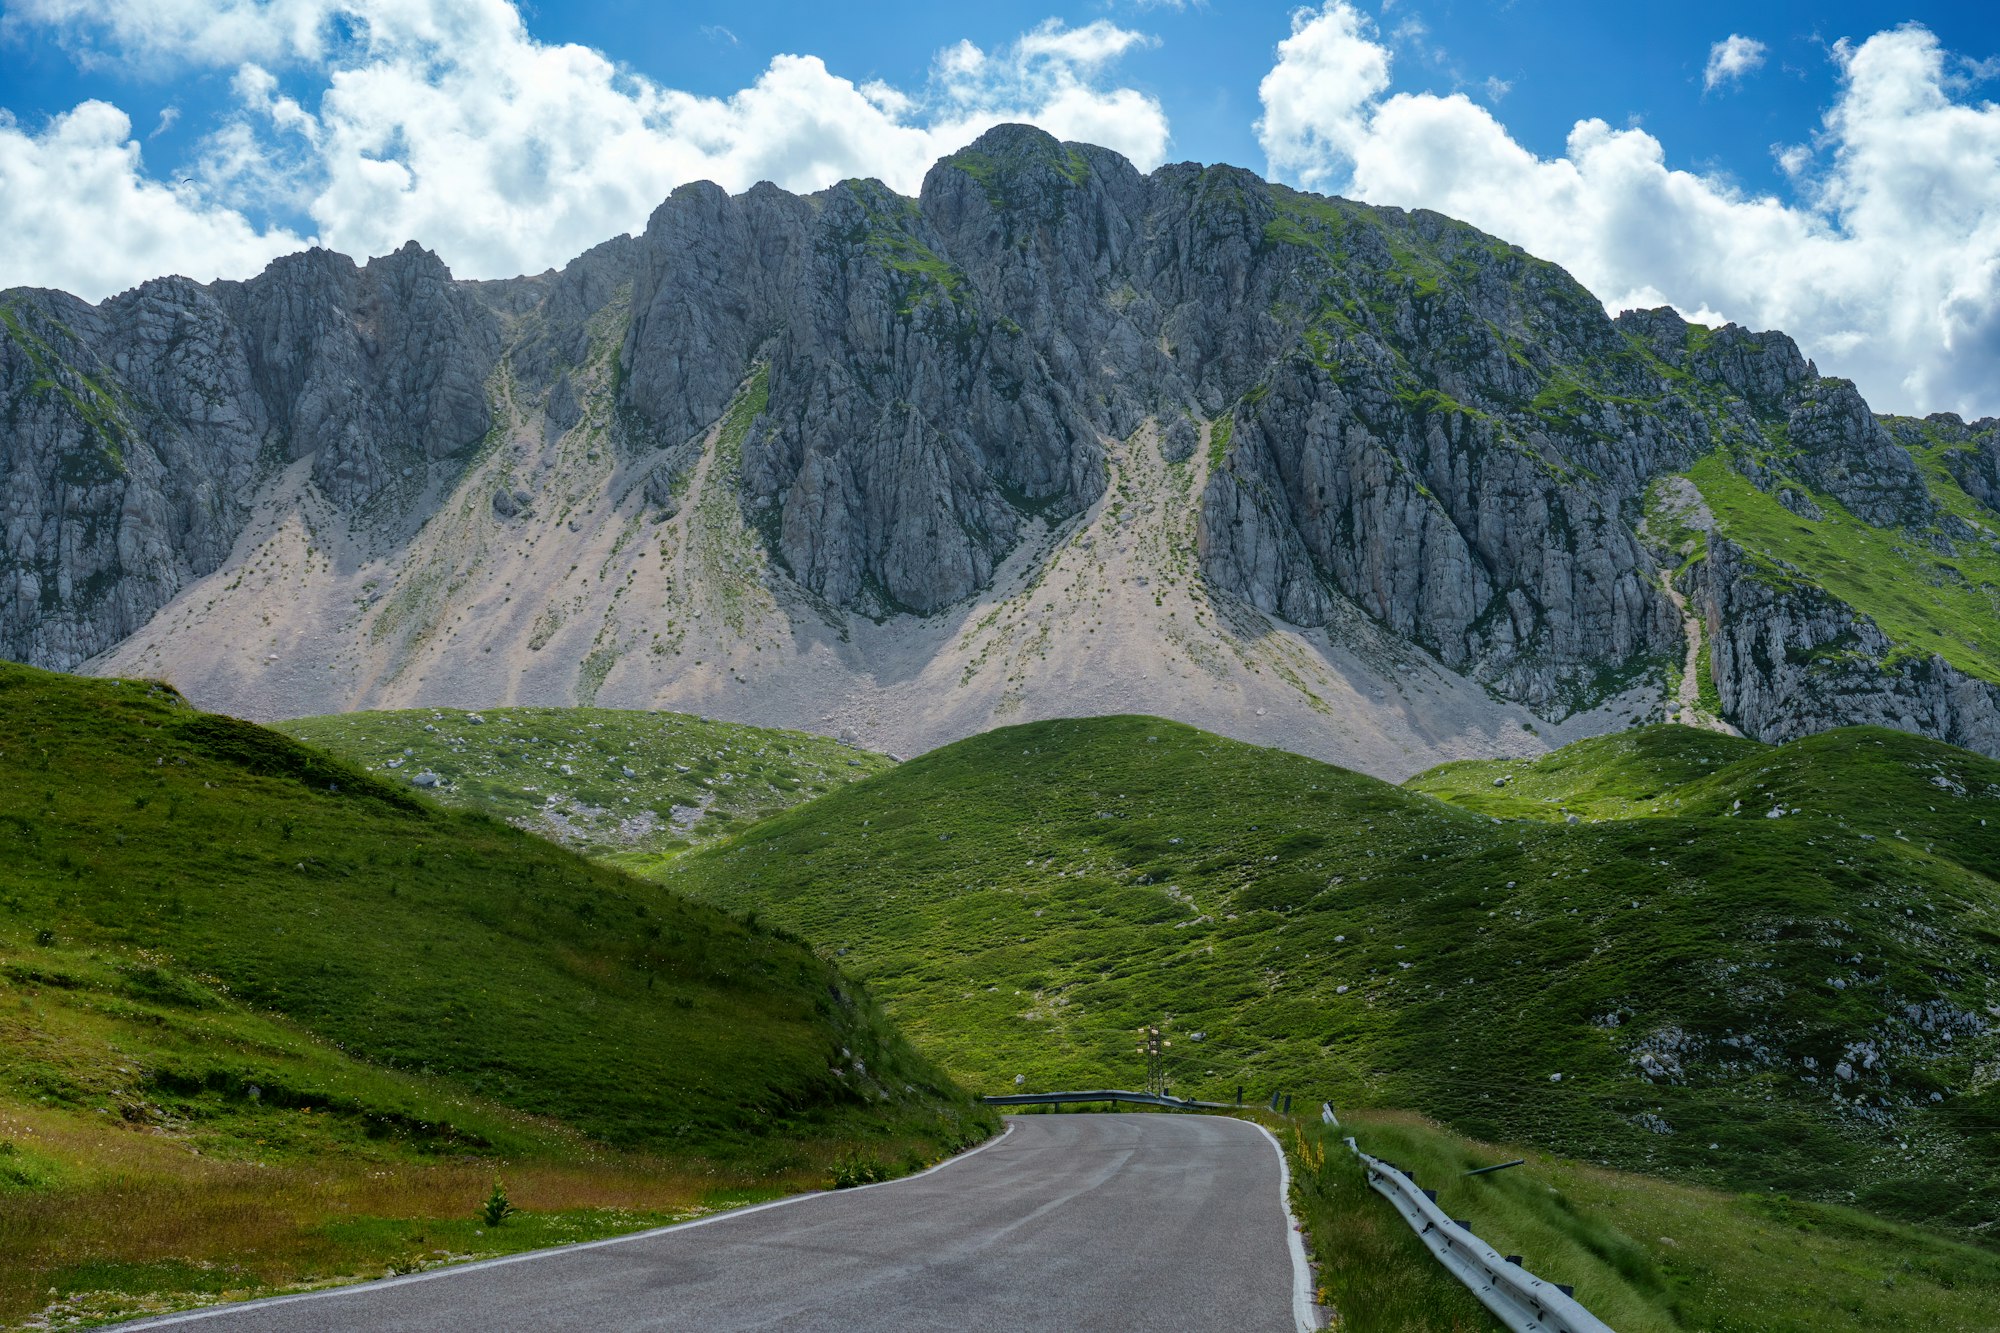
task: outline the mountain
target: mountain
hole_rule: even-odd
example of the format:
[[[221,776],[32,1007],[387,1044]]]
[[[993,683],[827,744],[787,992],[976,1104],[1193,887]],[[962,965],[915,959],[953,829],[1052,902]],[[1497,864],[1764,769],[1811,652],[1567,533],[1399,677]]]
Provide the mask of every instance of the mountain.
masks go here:
[[[933,166],[916,200],[855,180],[802,198],[763,184],[734,197],[707,183],[678,188],[638,235],[607,240],[556,273],[462,283],[416,244],[362,265],[320,250],[283,258],[247,283],[159,279],[93,307],[44,290],[0,294],[0,463],[9,483],[0,566],[0,652],[54,668],[173,676],[205,704],[264,719],[374,706],[605,703],[800,727],[907,754],[1006,721],[1143,708],[1398,778],[1446,759],[1518,753],[1664,715],[1723,722],[1768,740],[1872,721],[1999,753],[2000,422],[1876,417],[1848,382],[1824,378],[1783,334],[1689,325],[1667,309],[1609,317],[1560,269],[1448,218],[1299,193],[1235,168],[1175,164],[1143,176],[1114,153],[1008,125]]]
[[[1128,1086],[1143,1076],[1131,1033],[1157,1023],[1171,1040],[1170,1083],[1181,1095],[1261,1101],[1278,1089],[1337,1105],[1415,1109],[1475,1136],[1735,1189],[1777,1190],[1980,1232],[2000,1214],[2000,992],[1993,920],[2000,903],[2000,762],[1887,728],[1843,728],[1777,746],[1672,725],[1589,741],[1540,759],[1448,766],[1400,787],[1299,756],[1242,744],[1159,719],[1128,716],[1005,727],[934,751],[679,857],[659,877],[674,889],[799,930],[868,982],[917,1045],[974,1089]]]

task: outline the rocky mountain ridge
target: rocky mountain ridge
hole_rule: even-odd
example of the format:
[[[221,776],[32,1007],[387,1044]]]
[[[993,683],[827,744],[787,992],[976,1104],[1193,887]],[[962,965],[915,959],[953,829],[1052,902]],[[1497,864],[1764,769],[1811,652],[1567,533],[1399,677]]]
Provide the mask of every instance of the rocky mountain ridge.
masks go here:
[[[1612,318],[1562,270],[1448,218],[1301,194],[1234,168],[1173,165],[1144,176],[1116,154],[1009,125],[935,165],[916,200],[855,180],[803,198],[764,184],[733,198],[708,183],[678,188],[638,235],[607,241],[556,272],[498,282],[459,282],[416,244],[362,266],[320,250],[286,258],[246,283],[153,282],[93,307],[49,291],[0,293],[0,469],[9,478],[0,561],[0,654],[51,667],[167,672],[202,703],[266,717],[372,704],[614,701],[833,730],[903,751],[1025,716],[1134,705],[1395,776],[1462,753],[1516,752],[1662,710],[1711,714],[1772,740],[1851,721],[1884,721],[1992,753],[2000,751],[2000,650],[1977,625],[1937,637],[1821,573],[1822,553],[1777,545],[1699,479],[1734,478],[1807,524],[1833,524],[1917,562],[1955,614],[1993,623],[2000,423],[1876,418],[1848,382],[1825,379],[1783,334],[1691,326],[1665,309]]]

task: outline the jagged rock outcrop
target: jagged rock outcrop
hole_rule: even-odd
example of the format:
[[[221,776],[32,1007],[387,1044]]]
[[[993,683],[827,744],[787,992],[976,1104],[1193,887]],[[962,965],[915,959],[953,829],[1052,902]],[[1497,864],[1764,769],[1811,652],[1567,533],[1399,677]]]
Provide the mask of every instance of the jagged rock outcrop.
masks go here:
[[[1790,446],[1786,470],[1813,489],[1838,499],[1851,513],[1876,526],[1921,528],[1935,521],[1937,512],[1911,454],[1891,439],[1849,380],[1822,380],[1787,416],[1785,434]]]
[[[94,308],[57,293],[13,292],[0,299],[0,483],[0,653],[38,664],[71,667],[136,630],[187,581],[219,565],[241,525],[268,430],[268,415],[250,387],[248,360],[241,339],[209,294],[185,279],[161,279]]]
[[[1070,513],[1101,487],[1101,453],[1090,423],[1025,330],[991,311],[986,294],[938,253],[943,240],[910,203],[871,183],[855,183],[824,194],[798,308],[770,350],[770,409],[744,448],[745,502],[775,534],[775,548],[801,583],[837,605],[859,604],[875,589],[885,605],[929,612],[981,587],[1017,539],[1023,510],[1039,505]]]
[[[413,244],[363,266],[323,249],[279,259],[256,279],[203,286],[183,278],[160,278],[92,307],[60,294],[22,290],[0,294],[6,337],[0,340],[0,474],[6,481],[4,566],[0,566],[0,654],[43,665],[72,667],[130,634],[187,582],[215,568],[231,549],[262,471],[307,457],[320,490],[337,505],[357,511],[429,462],[451,458],[478,444],[490,425],[485,386],[500,350],[498,325],[433,255]]]
[[[1559,717],[1682,655],[1683,624],[1637,531],[1649,486],[1665,476],[1718,465],[1808,522],[1860,521],[1945,558],[2000,531],[1932,484],[1947,473],[1976,507],[2000,502],[2000,431],[1992,422],[1876,418],[1850,383],[1825,378],[1783,333],[1697,327],[1664,308],[1607,318],[1596,299],[1555,266],[1446,217],[1301,194],[1234,168],[1177,164],[1143,175],[1115,153],[1004,125],[932,167],[915,200],[858,180],[802,197],[762,184],[737,197],[703,182],[675,189],[638,234],[605,241],[556,272],[466,284],[415,243],[363,265],[320,249],[284,258],[247,283],[162,279],[91,308],[54,292],[5,293],[0,365],[7,492],[0,571],[0,654],[70,667],[133,632],[176,591],[220,565],[247,519],[247,498],[282,465],[308,459],[313,488],[358,523],[422,521],[419,499],[447,494],[502,410],[533,447],[479,483],[472,509],[518,534],[564,448],[576,446],[664,524],[698,470],[725,479],[774,570],[826,614],[932,613],[980,592],[1027,535],[1087,510],[1107,486],[1107,447],[1155,430],[1162,457],[1188,477],[1200,574],[1219,593],[1298,626],[1344,625],[1358,612],[1498,695]],[[1773,737],[1849,720],[1887,720],[1994,749],[1989,685],[1891,639],[1769,561],[1736,559],[1725,531],[1680,577],[1712,627],[1714,673],[1732,721]],[[1828,676],[1845,652],[1884,669]],[[574,494],[546,506],[574,527]]]
[[[455,284],[439,257],[413,243],[359,267],[346,257],[319,248],[280,259],[249,283],[216,283],[215,296],[240,331],[249,359],[252,383],[270,418],[276,447],[290,458],[312,457],[314,479],[335,505],[357,510],[424,462],[447,459],[476,445],[490,426],[485,384],[501,350],[497,321],[467,292]]]
[[[620,356],[625,378],[618,401],[647,422],[663,444],[677,444],[703,430],[721,414],[761,345],[777,331],[789,297],[795,296],[814,203],[763,183],[737,198],[707,181],[679,187],[653,214],[631,253],[632,313]],[[592,309],[591,293],[585,292],[578,304]]]

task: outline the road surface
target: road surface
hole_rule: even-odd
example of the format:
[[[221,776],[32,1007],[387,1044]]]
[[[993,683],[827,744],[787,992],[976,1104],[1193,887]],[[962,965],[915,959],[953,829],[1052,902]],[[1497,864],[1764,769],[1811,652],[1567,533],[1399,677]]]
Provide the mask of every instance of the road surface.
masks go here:
[[[1251,1123],[1228,1118],[1162,1114],[1064,1114],[1014,1117],[1005,1138],[923,1175],[868,1188],[800,1197],[633,1236],[298,1296],[207,1309],[121,1326],[128,1330],[185,1327],[188,1333],[318,1333],[330,1329],[417,1333],[534,1329],[560,1333],[613,1330],[1123,1330],[1297,1330],[1305,1314],[1303,1265],[1283,1202],[1280,1156],[1272,1139]]]

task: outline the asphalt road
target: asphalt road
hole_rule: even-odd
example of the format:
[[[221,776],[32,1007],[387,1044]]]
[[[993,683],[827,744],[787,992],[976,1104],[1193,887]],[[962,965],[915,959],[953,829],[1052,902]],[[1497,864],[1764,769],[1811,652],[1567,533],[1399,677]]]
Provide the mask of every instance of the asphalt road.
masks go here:
[[[1065,1114],[1012,1117],[1009,1135],[924,1175],[873,1187],[802,1197],[633,1236],[316,1293],[204,1310],[121,1326],[128,1330],[194,1325],[204,1333],[317,1333],[332,1329],[429,1333],[506,1330],[898,1330],[1297,1330],[1304,1290],[1281,1188],[1282,1163],[1274,1141],[1250,1123],[1227,1118],[1164,1114]]]

